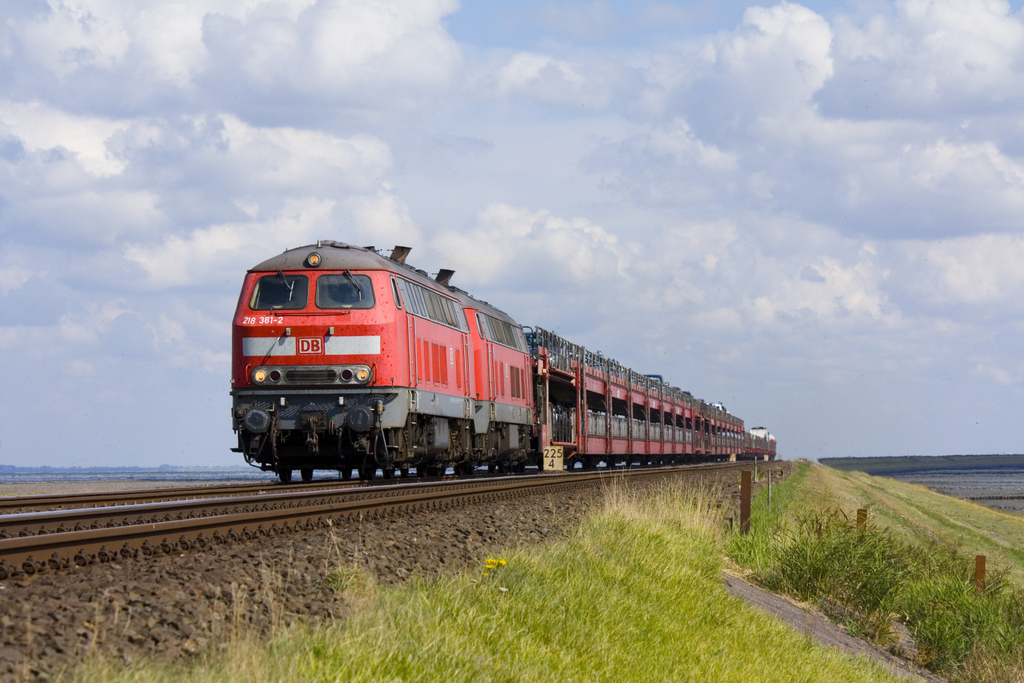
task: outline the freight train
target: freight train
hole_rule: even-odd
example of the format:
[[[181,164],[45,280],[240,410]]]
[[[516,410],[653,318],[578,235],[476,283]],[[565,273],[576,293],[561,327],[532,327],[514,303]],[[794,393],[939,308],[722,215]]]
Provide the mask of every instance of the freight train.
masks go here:
[[[453,271],[441,270],[434,278],[406,263],[410,248],[396,247],[387,258],[372,248],[321,240],[314,245],[290,249],[252,268],[244,279],[232,326],[232,422],[240,452],[248,463],[290,481],[296,469],[307,482],[318,469],[337,470],[346,478],[372,479],[376,476],[442,475],[450,468],[463,475],[484,467],[493,472],[520,472],[535,467],[541,470],[723,459],[774,459],[776,442],[764,427],[745,432],[743,422],[719,404],[709,404],[663,382],[661,376],[641,374],[543,329],[523,327],[502,311],[450,284]]]

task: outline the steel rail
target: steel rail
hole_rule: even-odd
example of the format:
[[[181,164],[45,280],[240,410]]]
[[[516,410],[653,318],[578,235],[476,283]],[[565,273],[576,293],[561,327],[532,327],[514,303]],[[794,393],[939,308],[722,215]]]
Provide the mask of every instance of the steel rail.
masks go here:
[[[11,514],[5,511],[35,509],[64,510],[76,508],[134,504],[185,499],[192,499],[253,494],[265,491],[286,490],[300,491],[333,488],[352,488],[360,486],[362,482],[348,481],[339,479],[289,484],[283,484],[269,480],[265,483],[251,484],[207,485],[182,487],[148,488],[120,491],[107,491],[61,494],[38,494],[11,496],[0,496],[0,514]]]
[[[291,493],[279,494],[281,505],[266,505],[266,497],[252,497],[253,508],[239,509],[242,501],[232,500],[232,510],[219,514],[82,530],[0,539],[0,579],[117,560],[126,560],[207,548],[212,545],[326,527],[352,516],[375,517],[387,512],[444,509],[456,505],[580,487],[599,481],[616,477],[666,476],[705,470],[749,467],[754,463],[740,462],[558,474],[474,479],[368,488],[332,494],[330,501],[314,494],[312,504],[300,505]]]
[[[0,515],[0,539],[128,526],[237,513],[246,513],[278,507],[310,506],[346,500],[360,500],[380,498],[422,489],[443,490],[479,487],[497,478],[479,478],[416,480],[385,486],[338,487],[312,490],[287,489],[261,490],[257,494],[220,497],[176,499],[147,503],[80,508]]]

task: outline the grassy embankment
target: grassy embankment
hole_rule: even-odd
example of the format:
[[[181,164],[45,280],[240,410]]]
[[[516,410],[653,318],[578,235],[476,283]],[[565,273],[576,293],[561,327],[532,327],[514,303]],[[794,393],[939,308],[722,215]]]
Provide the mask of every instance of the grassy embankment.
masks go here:
[[[827,613],[863,635],[895,648],[898,642],[894,621],[905,625],[917,643],[916,660],[957,681],[1024,681],[1024,562],[1024,518],[931,492],[927,488],[855,472],[842,472],[820,466],[803,465],[787,484],[776,488],[771,510],[764,497],[755,498],[749,536],[732,535],[726,544],[732,557],[768,588],[818,603]],[[977,595],[973,582],[974,554],[988,555],[989,574],[986,592]],[[870,522],[865,530],[855,527],[856,509],[868,508]]]
[[[200,681],[268,680],[279,681],[391,680],[514,681],[672,680],[679,681],[897,681],[874,664],[823,648],[725,593],[720,579],[723,561],[722,521],[710,492],[695,492],[673,487],[642,501],[612,489],[606,507],[561,543],[518,550],[491,568],[395,588],[380,588],[361,571],[342,567],[331,579],[352,609],[351,616],[320,630],[292,629],[269,644],[250,639],[241,631],[226,653],[185,671],[147,663],[125,670],[112,663],[94,662],[81,675],[81,681],[171,681],[185,677]]]

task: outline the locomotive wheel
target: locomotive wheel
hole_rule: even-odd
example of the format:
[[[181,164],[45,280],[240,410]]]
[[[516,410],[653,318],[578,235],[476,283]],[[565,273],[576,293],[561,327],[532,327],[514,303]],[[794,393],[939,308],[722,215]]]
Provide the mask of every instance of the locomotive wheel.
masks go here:
[[[375,478],[376,470],[376,465],[365,465],[359,468],[360,478],[367,481],[371,481]]]
[[[300,471],[301,478],[303,482],[308,482],[312,481],[313,475],[313,468],[301,468]]]
[[[280,482],[284,484],[290,483],[292,479],[292,469],[281,469],[277,471]]]

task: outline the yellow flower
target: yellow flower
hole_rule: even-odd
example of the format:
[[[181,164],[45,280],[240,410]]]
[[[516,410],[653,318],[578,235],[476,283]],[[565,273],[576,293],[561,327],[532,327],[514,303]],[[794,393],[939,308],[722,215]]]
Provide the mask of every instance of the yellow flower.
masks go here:
[[[502,558],[489,558],[485,560],[485,569],[488,570],[483,572],[483,576],[488,576],[488,572],[492,572],[498,568],[507,565],[506,561]]]

